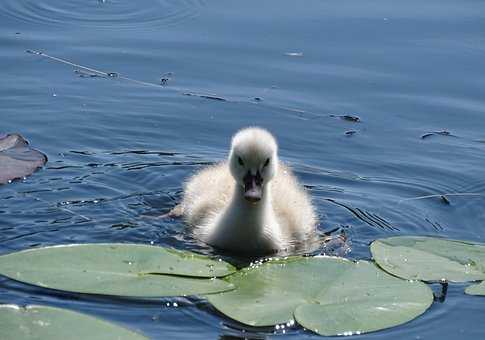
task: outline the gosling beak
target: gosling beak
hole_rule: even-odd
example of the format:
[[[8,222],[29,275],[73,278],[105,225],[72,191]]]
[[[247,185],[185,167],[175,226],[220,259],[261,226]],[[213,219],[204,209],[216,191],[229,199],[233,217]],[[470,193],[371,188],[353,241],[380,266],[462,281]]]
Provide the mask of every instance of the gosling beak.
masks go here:
[[[261,200],[262,194],[262,184],[263,180],[259,171],[254,175],[252,175],[249,170],[243,179],[244,181],[244,196],[247,201],[252,202],[257,202]]]

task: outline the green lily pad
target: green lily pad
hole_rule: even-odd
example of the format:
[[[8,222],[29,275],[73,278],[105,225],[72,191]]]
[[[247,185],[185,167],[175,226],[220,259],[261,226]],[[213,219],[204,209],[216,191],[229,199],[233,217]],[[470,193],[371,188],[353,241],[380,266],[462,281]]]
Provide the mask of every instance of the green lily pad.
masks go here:
[[[0,305],[0,320],[1,338],[5,340],[20,340],[69,339],[74,340],[78,339],[103,340],[146,340],[146,337],[124,328],[108,322],[83,314],[63,309],[44,306],[31,306],[21,307],[14,305]]]
[[[179,296],[214,293],[233,289],[233,285],[215,277],[226,276],[236,269],[226,262],[213,260],[207,257],[191,253],[151,246],[132,244],[81,244],[49,247],[27,250],[0,256],[0,274],[4,275],[16,280],[48,288],[80,293],[142,297]]]
[[[295,311],[295,320],[304,327],[324,336],[360,334],[396,326],[412,320],[424,312],[433,303],[433,295],[427,286],[418,281],[412,282],[398,279],[382,271],[372,263],[364,261],[359,261],[349,270],[341,276],[329,287],[323,290],[317,298],[317,303],[300,305]]]
[[[261,265],[243,269],[235,274],[227,277],[227,281],[233,284],[237,287],[234,291],[223,294],[215,294],[207,297],[208,301],[218,310],[229,317],[242,323],[252,326],[269,326],[282,323],[287,323],[293,319],[293,312],[297,306],[309,302],[313,302],[320,291],[337,277],[353,266],[351,261],[339,258],[311,258],[291,257],[285,260],[270,261]]]
[[[394,275],[407,279],[417,279],[427,281],[436,281],[443,280],[457,282],[465,282],[485,279],[485,245],[469,242],[429,237],[422,237],[405,236],[376,240],[371,245],[371,251],[374,259],[381,268]]]
[[[478,295],[485,296],[485,281],[480,282],[482,283],[472,285],[468,287],[465,289],[465,293],[469,294],[470,295]]]
[[[431,290],[421,282],[411,282],[396,278],[380,270],[374,265],[366,261],[354,262],[340,258],[330,257],[293,257],[285,260],[270,261],[261,265],[248,268],[226,278],[227,281],[233,283],[237,288],[232,291],[207,296],[208,301],[218,310],[232,319],[251,326],[267,326],[290,322],[295,318],[301,325],[320,334],[335,335],[347,332],[366,332],[389,327],[409,321],[422,313],[431,305],[433,298]]]

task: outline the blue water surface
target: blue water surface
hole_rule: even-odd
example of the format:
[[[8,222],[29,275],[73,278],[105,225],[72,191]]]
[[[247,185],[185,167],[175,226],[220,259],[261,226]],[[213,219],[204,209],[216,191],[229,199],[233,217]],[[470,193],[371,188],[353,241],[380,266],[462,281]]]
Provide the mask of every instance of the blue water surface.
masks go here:
[[[0,254],[33,247],[78,242],[131,242],[169,246],[212,254],[216,251],[190,238],[180,220],[151,218],[168,211],[179,202],[184,179],[205,165],[225,159],[231,135],[241,127],[257,125],[270,129],[279,140],[281,158],[292,166],[302,183],[309,189],[321,220],[319,230],[346,234],[351,250],[345,257],[370,259],[368,244],[376,238],[403,235],[428,235],[485,242],[485,2],[473,0],[390,1],[386,0],[268,0],[264,1],[204,0],[34,0],[3,0],[0,4],[0,132],[18,132],[50,157],[46,167],[27,179],[0,186]],[[0,281],[0,303],[55,305],[103,317],[156,339],[265,338],[301,339],[317,337],[304,329],[250,331],[217,313],[203,300],[175,298],[149,303],[55,293],[27,286],[2,277]],[[353,338],[358,339],[484,339],[485,299],[463,294],[464,285],[452,284],[443,303],[436,302],[425,314],[405,325]],[[61,61],[25,51],[40,51]],[[449,205],[441,196],[448,194]]]

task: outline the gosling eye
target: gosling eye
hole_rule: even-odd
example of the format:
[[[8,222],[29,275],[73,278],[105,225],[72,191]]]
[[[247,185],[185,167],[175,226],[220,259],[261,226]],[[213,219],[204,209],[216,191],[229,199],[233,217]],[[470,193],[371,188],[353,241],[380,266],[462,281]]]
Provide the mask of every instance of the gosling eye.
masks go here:
[[[238,162],[240,166],[244,166],[244,163],[241,157],[238,157]]]
[[[264,164],[264,167],[268,166],[270,161],[270,158],[267,158]]]

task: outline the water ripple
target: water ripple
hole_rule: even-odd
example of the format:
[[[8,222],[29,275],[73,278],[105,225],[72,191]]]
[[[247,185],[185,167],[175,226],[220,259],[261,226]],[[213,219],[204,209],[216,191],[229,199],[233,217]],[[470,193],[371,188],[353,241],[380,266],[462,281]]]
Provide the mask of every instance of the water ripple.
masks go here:
[[[181,23],[197,16],[203,4],[200,0],[143,0],[139,1],[117,0],[91,0],[87,1],[67,0],[62,1],[42,0],[5,0],[0,7],[0,11],[19,20],[32,23],[61,26],[70,25],[94,28],[132,29],[168,26]]]

